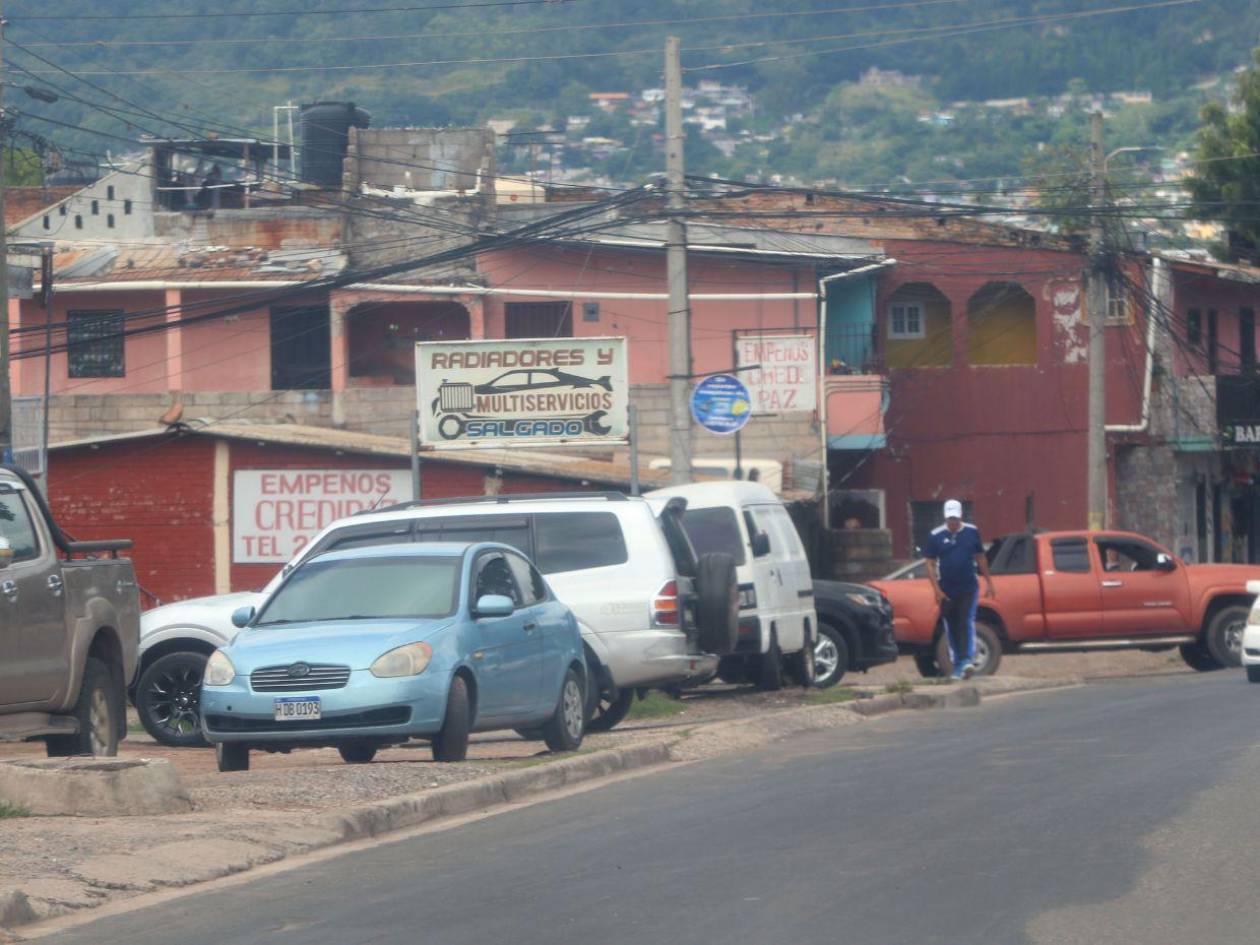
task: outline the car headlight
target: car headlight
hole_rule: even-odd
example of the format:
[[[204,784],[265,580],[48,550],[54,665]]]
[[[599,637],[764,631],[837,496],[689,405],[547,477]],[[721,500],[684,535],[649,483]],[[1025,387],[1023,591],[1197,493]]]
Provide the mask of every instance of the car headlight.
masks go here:
[[[424,672],[432,658],[432,647],[425,643],[413,643],[396,648],[377,658],[370,667],[370,673],[379,678],[392,678],[418,675]]]
[[[850,601],[862,606],[877,607],[879,602],[877,598],[872,597],[859,593],[854,592],[845,594]]]
[[[236,674],[233,664],[222,650],[216,650],[209,659],[204,670],[203,681],[203,686],[228,686],[234,679]]]

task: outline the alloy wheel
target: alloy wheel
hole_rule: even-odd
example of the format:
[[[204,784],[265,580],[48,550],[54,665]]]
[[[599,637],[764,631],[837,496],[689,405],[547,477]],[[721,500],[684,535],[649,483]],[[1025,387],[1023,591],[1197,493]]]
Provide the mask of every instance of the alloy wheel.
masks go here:
[[[830,678],[836,671],[839,665],[839,652],[833,640],[827,634],[820,634],[815,644],[814,651],[815,679],[821,681]]]
[[[199,700],[202,675],[201,669],[190,665],[175,666],[154,680],[149,689],[150,716],[160,727],[174,736],[185,736],[200,732]]]
[[[584,720],[584,701],[582,693],[577,683],[570,679],[565,684],[563,696],[563,715],[565,727],[570,737],[576,740],[582,735]]]

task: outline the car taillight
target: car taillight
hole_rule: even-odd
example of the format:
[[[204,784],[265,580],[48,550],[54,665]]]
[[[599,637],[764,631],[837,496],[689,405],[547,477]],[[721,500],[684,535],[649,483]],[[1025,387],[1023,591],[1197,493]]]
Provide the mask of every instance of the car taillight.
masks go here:
[[[658,591],[652,602],[652,619],[655,624],[667,626],[679,626],[680,605],[677,582],[672,580],[665,583]]]

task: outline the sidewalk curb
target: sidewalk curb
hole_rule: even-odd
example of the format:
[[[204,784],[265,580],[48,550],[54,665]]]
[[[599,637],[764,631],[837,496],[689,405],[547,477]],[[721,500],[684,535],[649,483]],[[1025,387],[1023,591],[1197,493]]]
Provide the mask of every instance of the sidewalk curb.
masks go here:
[[[945,688],[941,692],[923,691],[889,693],[847,702],[800,707],[751,717],[700,724],[665,738],[625,748],[605,749],[480,779],[393,798],[321,816],[280,830],[294,835],[292,850],[211,840],[195,864],[181,869],[163,856],[154,858],[152,871],[136,870],[128,855],[112,854],[86,858],[73,872],[95,888],[145,892],[187,886],[239,873],[260,865],[465,814],[484,811],[594,779],[651,766],[696,760],[756,747],[788,736],[861,723],[864,719],[901,711],[977,707],[984,696],[1041,691],[1077,685],[1079,681],[1064,679],[1008,687],[991,683]],[[92,908],[44,910],[21,889],[0,890],[0,937],[7,930],[73,912],[89,912]],[[706,753],[704,741],[731,736],[729,746]],[[127,881],[112,883],[107,876],[115,871],[127,874]]]

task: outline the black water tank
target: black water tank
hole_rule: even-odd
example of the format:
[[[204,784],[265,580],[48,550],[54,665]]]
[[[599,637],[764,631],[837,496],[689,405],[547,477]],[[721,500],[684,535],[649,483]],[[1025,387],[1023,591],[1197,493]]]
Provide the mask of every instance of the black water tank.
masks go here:
[[[319,102],[300,107],[301,139],[301,177],[303,181],[327,188],[340,188],[343,176],[343,161],[347,153],[349,128],[367,128],[370,121],[370,114],[353,103],[335,102]]]

